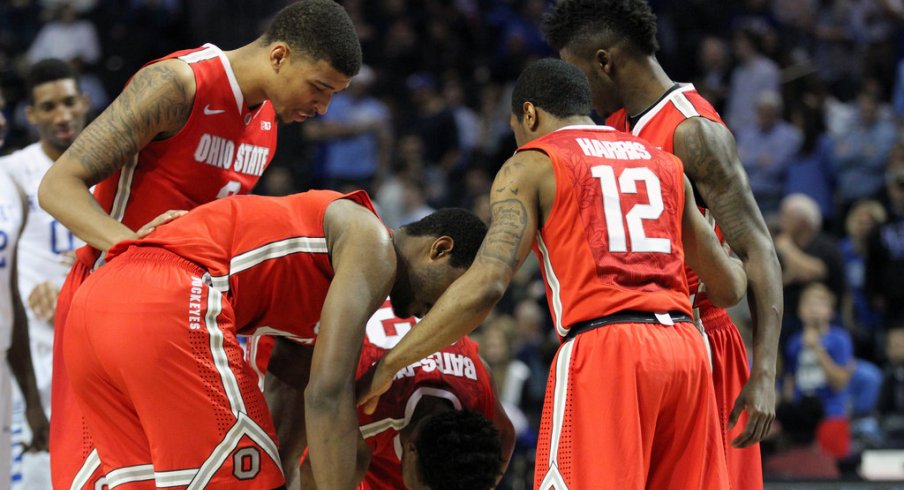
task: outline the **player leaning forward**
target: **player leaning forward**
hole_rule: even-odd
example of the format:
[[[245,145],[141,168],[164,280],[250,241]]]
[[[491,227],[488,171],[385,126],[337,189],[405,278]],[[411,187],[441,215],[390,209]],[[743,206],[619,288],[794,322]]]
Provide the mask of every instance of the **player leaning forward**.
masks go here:
[[[578,69],[559,60],[542,60],[522,72],[513,93],[511,124],[520,148],[497,174],[491,195],[492,223],[473,266],[449,288],[426,317],[374,369],[372,383],[360,400],[369,408],[378,393],[386,389],[397,370],[470,332],[492,310],[532,247],[539,256],[555,326],[562,342],[553,363],[544,405],[537,456],[535,488],[636,488],[727,489],[728,483],[709,366],[703,342],[692,321],[683,264],[685,258],[718,294],[710,299],[724,305],[738,302],[747,280],[739,261],[729,258],[695,206],[680,160],[629,134],[594,124],[588,116],[592,101],[588,81]]]

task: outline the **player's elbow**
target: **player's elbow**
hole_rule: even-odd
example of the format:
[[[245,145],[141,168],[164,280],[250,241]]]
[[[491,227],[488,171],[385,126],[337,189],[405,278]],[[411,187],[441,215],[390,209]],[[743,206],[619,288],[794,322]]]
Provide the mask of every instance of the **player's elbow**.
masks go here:
[[[352,386],[346,383],[330,381],[328,380],[317,382],[313,378],[304,392],[305,407],[306,413],[336,413],[341,405],[344,397],[350,396],[353,392]]]
[[[730,272],[725,279],[722,284],[715,288],[707,288],[707,296],[712,304],[718,307],[727,308],[734,306],[740,302],[745,296],[747,287],[747,278],[743,268],[738,260],[733,265]]]

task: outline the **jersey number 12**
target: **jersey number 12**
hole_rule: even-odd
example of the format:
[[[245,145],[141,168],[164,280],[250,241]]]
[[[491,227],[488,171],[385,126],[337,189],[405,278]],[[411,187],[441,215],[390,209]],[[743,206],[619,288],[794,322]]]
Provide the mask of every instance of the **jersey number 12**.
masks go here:
[[[660,180],[648,167],[625,168],[616,180],[613,167],[605,165],[591,167],[592,176],[600,180],[603,199],[604,214],[607,225],[609,252],[628,252],[627,241],[629,236],[631,252],[648,252],[671,253],[671,241],[667,238],[646,237],[643,220],[658,220],[664,210]],[[637,194],[637,181],[643,181],[646,186],[649,204],[636,204],[624,215],[621,200],[622,194]],[[627,235],[622,218],[627,222]]]

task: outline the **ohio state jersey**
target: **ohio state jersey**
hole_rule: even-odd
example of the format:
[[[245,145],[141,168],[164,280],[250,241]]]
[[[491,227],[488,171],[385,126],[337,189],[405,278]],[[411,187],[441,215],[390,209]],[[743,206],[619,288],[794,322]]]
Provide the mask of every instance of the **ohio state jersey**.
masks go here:
[[[710,103],[699,94],[691,84],[684,84],[670,91],[651,108],[642,115],[631,128],[625,109],[621,109],[607,118],[607,124],[621,131],[629,132],[648,141],[666,152],[674,154],[674,134],[677,126],[690,117],[702,117],[724,125],[725,124]],[[705,288],[698,276],[690,267],[686,267],[686,272],[689,290],[694,296],[694,307],[711,306],[705,293]],[[713,226],[718,238],[722,241],[722,234],[702,199],[694,192],[699,209]]]
[[[304,344],[314,344],[322,307],[334,274],[323,226],[324,215],[329,204],[339,199],[349,199],[365,207],[376,215],[369,197],[363,190],[344,195],[333,191],[310,191],[283,197],[236,196],[203,205],[184,216],[162,226],[143,239],[122,241],[109,249],[108,260],[113,260],[131,246],[154,246],[168,250],[198,265],[207,271],[205,279],[210,286],[224,293],[233,306],[237,333],[243,335],[263,334],[284,335]]]
[[[194,73],[196,88],[192,112],[184,127],[171,137],[150,143],[142,149],[135,160],[126,163],[119,171],[96,186],[93,194],[105,212],[131,229],[136,230],[169,209],[190,209],[218,198],[249,192],[270,162],[275,152],[277,136],[275,112],[269,100],[252,109],[247,106],[227,57],[219,48],[209,43],[199,48],[176,52],[153,62],[176,58],[188,64]],[[104,261],[100,252],[90,247],[84,247],[78,251],[78,258],[91,267],[98,267]]]
[[[605,126],[568,126],[522,146],[518,151],[539,150],[548,156],[555,172],[556,192],[553,207],[533,246],[542,266],[549,304],[558,334],[564,338],[574,323],[603,317],[625,309],[659,313],[678,311],[691,314],[683,266],[684,254],[681,238],[684,197],[683,169],[677,158],[652,146],[643,140]]]
[[[372,458],[363,482],[359,488],[369,490],[390,490],[404,488],[400,462],[401,448],[398,433],[408,425],[417,405],[424,396],[431,396],[446,399],[458,410],[468,409],[482,414],[490,420],[494,419],[496,403],[489,375],[479,357],[477,344],[465,336],[454,344],[401,370],[396,374],[392,386],[381,398],[373,414],[368,416],[359,410],[359,424],[362,435],[372,451]],[[414,318],[400,319],[393,317],[388,301],[378,313],[384,312],[382,319],[373,318],[368,323],[367,335],[359,362],[357,376],[359,377],[384,356],[390,347],[382,348],[371,342],[393,339],[392,346],[408,331],[415,322]]]

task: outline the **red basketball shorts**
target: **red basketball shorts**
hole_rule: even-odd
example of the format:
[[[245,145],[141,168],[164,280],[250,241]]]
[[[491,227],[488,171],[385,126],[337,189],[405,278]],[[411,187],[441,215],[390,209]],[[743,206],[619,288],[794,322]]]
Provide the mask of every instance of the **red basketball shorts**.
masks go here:
[[[727,431],[728,419],[738,396],[749,378],[749,367],[746,349],[738,330],[724,309],[712,307],[700,308],[700,318],[707,336],[710,347],[712,362],[712,373],[723,443],[725,450],[732,490],[763,490],[762,464],[759,444],[739,449],[731,446],[731,441],[743,432],[747,421],[747,412],[743,412],[732,431]]]
[[[728,482],[708,361],[700,334],[691,323],[678,323],[672,326],[642,323],[624,323],[609,325],[584,332],[561,345],[553,361],[545,398],[538,443],[534,488],[539,490],[590,489],[727,489]]]
[[[75,400],[63,355],[64,335],[66,331],[66,321],[72,300],[76,292],[91,273],[91,268],[77,259],[65,281],[58,297],[54,326],[50,434],[51,475],[54,488],[66,489],[93,490],[95,482],[103,476],[83,413]]]
[[[207,287],[202,269],[165,250],[134,247],[93,274],[74,295],[62,349],[76,398],[84,413],[109,488],[274,488],[283,484],[273,425],[253,370],[242,361],[242,351],[235,335],[234,315],[230,303],[217,290]]]

